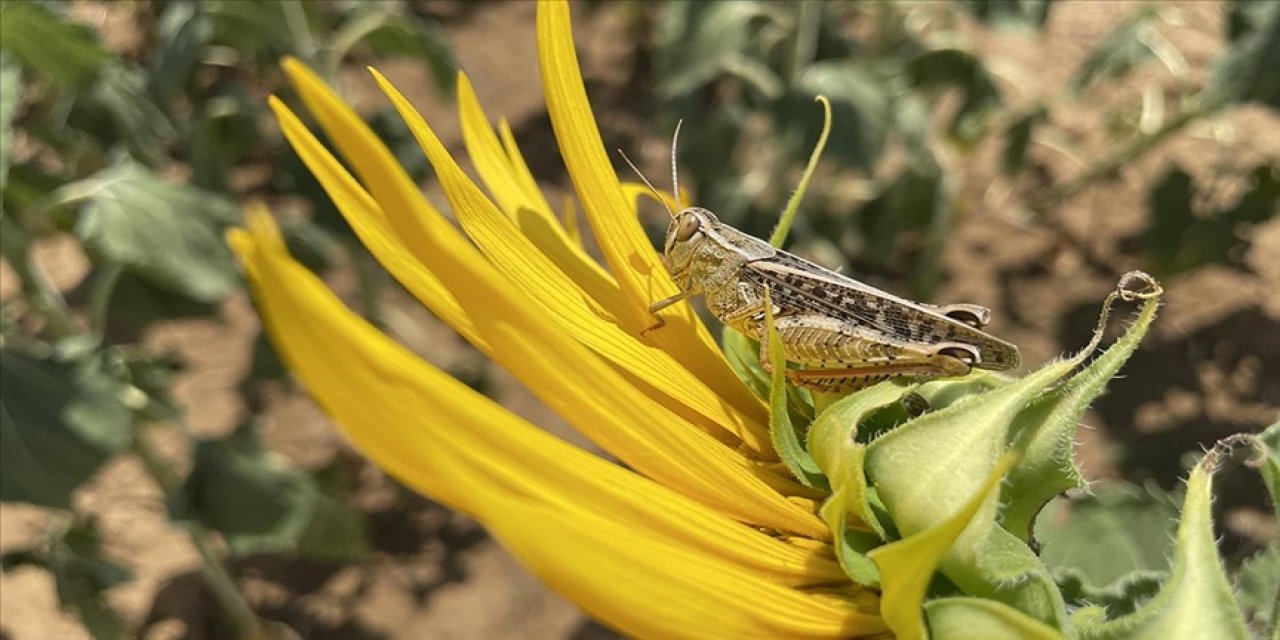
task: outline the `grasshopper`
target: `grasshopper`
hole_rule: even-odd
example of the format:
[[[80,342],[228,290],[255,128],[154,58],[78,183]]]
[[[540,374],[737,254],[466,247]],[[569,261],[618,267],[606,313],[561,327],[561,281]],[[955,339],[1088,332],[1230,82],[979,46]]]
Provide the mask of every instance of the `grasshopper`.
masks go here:
[[[681,291],[648,307],[658,321],[646,331],[660,328],[665,323],[656,313],[669,306],[701,294],[709,310],[727,326],[759,341],[761,366],[771,373],[765,315],[772,314],[785,359],[802,367],[785,372],[791,384],[821,391],[853,391],[893,377],[928,378],[962,376],[974,369],[1007,370],[1021,365],[1017,347],[981,330],[990,320],[990,310],[974,304],[928,305],[897,297],[782,250],[719,221],[710,210],[692,206],[677,214],[668,207],[671,219],[665,235],[662,261]],[[679,202],[676,150],[679,123],[671,147],[673,193]],[[621,155],[661,202],[666,202],[625,154]],[[766,291],[772,308],[766,311]]]
[[[927,378],[961,376],[973,369],[1008,370],[1020,365],[1018,348],[981,330],[990,320],[990,310],[974,304],[930,305],[908,301],[793,255],[719,221],[709,210],[692,206],[673,216],[665,235],[663,263],[682,292],[649,305],[651,314],[685,299],[702,295],[709,310],[727,326],[759,341],[761,365],[768,371],[765,293],[768,289],[777,333],[786,360],[805,367],[786,372],[792,384],[822,391],[852,391],[892,377]]]

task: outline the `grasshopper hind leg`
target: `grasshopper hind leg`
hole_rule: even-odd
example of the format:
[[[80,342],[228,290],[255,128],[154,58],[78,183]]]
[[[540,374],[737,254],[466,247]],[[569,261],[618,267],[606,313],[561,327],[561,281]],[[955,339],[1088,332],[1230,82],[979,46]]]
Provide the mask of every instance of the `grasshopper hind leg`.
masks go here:
[[[787,378],[792,384],[818,391],[845,393],[859,390],[891,378],[928,378],[960,376],[969,373],[973,360],[972,355],[957,345],[945,345],[932,352],[888,344],[874,336],[865,335],[862,327],[828,317],[803,314],[777,318],[776,325],[786,359],[806,368],[787,370]],[[760,359],[766,371],[771,371],[768,355],[768,339],[761,330]]]

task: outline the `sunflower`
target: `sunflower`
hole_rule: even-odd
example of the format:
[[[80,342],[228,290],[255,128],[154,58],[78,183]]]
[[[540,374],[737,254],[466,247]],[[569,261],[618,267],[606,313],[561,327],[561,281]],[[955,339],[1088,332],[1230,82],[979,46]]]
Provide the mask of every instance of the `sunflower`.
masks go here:
[[[577,65],[567,3],[551,0],[537,5],[537,46],[546,104],[566,169],[604,260],[601,266],[585,251],[574,226],[555,214],[538,188],[505,120],[494,129],[464,74],[456,85],[465,146],[483,187],[464,172],[423,118],[378,71],[370,70],[419,143],[446,194],[453,221],[434,208],[368,126],[302,63],[285,60],[285,73],[344,164],[277,98],[270,103],[284,135],[370,252],[419,301],[617,461],[613,462],[556,439],[403,348],[343,305],[317,277],[291,257],[268,211],[251,207],[246,227],[229,233],[270,338],[290,370],[365,456],[413,489],[477,519],[531,571],[600,621],[632,636],[664,638],[773,638],[926,637],[926,627],[999,630],[1017,637],[1058,637],[1067,626],[1065,602],[1031,549],[1030,526],[1043,503],[1080,481],[1070,461],[1070,440],[1080,414],[1132,351],[1154,316],[1159,287],[1142,274],[1126,276],[1113,298],[1145,299],[1142,314],[1116,346],[1062,385],[1096,345],[1017,380],[982,374],[920,386],[888,382],[842,398],[809,398],[787,390],[777,348],[772,381],[727,337],[724,352],[686,302],[664,310],[657,331],[648,305],[679,292],[637,220],[636,201],[643,189],[620,182],[609,161]],[[922,416],[905,415],[900,400],[915,391],[935,409]],[[888,414],[897,428],[867,435]],[[1137,282],[1155,288],[1141,294],[1126,288]]]
[[[852,584],[833,554],[830,530],[817,513],[822,493],[793,479],[769,442],[769,409],[734,373],[709,332],[687,305],[664,312],[665,328],[650,332],[649,303],[677,291],[637,220],[635,188],[621,184],[608,161],[578,69],[566,3],[538,5],[538,51],[548,110],[566,167],[608,267],[596,263],[540,193],[505,121],[495,131],[463,74],[457,86],[466,149],[485,188],[465,174],[421,115],[375,70],[374,77],[407,123],[436,171],[460,230],[428,202],[370,129],[316,75],[294,59],[283,63],[287,76],[354,176],[281,100],[270,101],[283,133],[368,249],[423,304],[624,466],[608,461],[548,435],[405,349],[346,308],[323,283],[290,257],[269,213],[252,208],[247,225],[228,236],[249,280],[269,336],[294,375],[366,456],[413,489],[477,519],[535,574],[600,620],[632,635],[652,637],[852,637],[885,633],[874,592]]]

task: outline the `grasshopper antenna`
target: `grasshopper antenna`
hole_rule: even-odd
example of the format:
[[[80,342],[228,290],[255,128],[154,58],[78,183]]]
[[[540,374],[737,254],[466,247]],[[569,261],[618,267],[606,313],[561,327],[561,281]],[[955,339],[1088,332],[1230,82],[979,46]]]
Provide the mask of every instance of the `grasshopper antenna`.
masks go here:
[[[660,193],[642,173],[622,150],[617,150],[624,160],[649,189],[653,195],[664,207],[670,217],[675,218],[675,214]]]
[[[681,201],[678,182],[677,159],[678,139],[683,121],[683,118],[677,121],[673,137],[671,147],[671,161],[673,200],[678,206]]]

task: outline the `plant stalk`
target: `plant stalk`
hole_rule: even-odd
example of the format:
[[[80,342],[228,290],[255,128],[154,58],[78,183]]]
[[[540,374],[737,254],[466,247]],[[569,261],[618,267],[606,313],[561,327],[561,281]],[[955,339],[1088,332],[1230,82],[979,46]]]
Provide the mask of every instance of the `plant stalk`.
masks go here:
[[[241,640],[268,640],[268,636],[260,624],[256,615],[238,590],[233,579],[226,569],[218,555],[209,542],[209,533],[200,523],[188,522],[181,525],[201,560],[201,567],[209,587],[235,630],[235,637]],[[141,432],[141,426],[136,426],[133,441],[133,448],[141,460],[146,471],[163,491],[167,502],[171,502],[178,490],[181,483],[170,467],[154,450]]]

